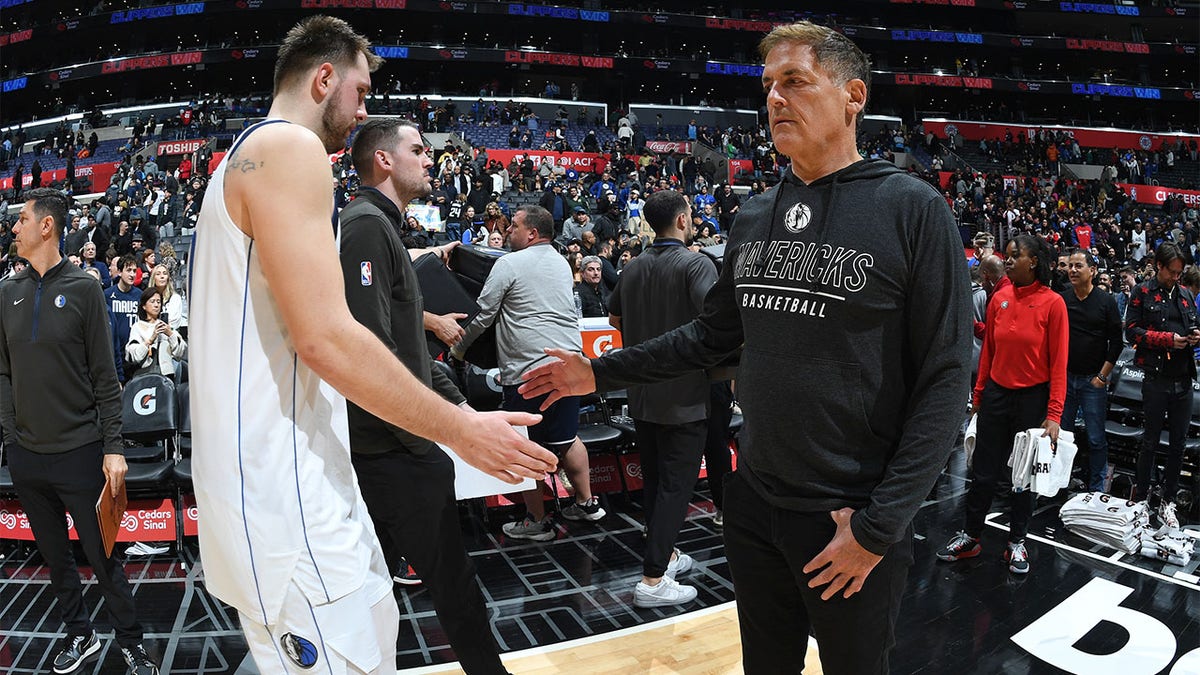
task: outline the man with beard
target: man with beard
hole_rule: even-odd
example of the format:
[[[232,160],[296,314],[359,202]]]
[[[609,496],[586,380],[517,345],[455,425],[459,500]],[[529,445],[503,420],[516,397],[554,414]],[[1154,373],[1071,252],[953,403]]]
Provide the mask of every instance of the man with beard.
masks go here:
[[[430,591],[437,615],[464,670],[468,673],[505,673],[488,621],[485,603],[461,538],[455,494],[453,462],[437,444],[392,425],[351,402],[349,406],[351,461],[390,569],[403,576],[410,564]],[[401,242],[402,210],[412,200],[425,198],[431,190],[427,169],[432,165],[415,124],[390,117],[366,123],[356,135],[351,154],[362,183],[356,199],[341,213],[342,238],[340,252],[346,299],[354,318],[371,330],[427,387],[431,386],[449,402],[469,410],[465,398],[442,370],[432,368],[422,325],[423,298],[411,259],[428,251],[407,250]],[[432,250],[443,257],[454,244]]]
[[[337,226],[328,154],[340,150],[357,123],[366,118],[364,101],[379,62],[366,40],[341,19],[312,15],[291,28],[279,50],[274,77],[274,97],[267,119],[245,130],[215,170],[197,225],[191,283],[193,460],[195,494],[201,513],[199,537],[208,590],[236,609],[252,655],[261,672],[298,668],[335,672],[394,672],[398,619],[390,575],[353,476],[346,409],[347,399],[394,425],[453,448],[460,458],[509,483],[555,470],[555,458],[510,428],[539,421],[530,414],[479,414],[459,408],[431,391],[367,328],[357,322],[347,307],[335,242]],[[305,274],[295,274],[296,261],[303,261]]]

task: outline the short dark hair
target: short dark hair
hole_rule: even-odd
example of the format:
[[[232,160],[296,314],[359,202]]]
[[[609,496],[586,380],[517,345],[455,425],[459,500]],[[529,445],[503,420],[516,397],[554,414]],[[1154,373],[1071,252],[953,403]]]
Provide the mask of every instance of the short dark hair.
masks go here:
[[[125,270],[128,266],[138,267],[139,263],[135,256],[131,253],[127,253],[118,259],[118,272]]]
[[[25,202],[33,202],[32,212],[39,221],[49,215],[52,219],[56,238],[61,239],[64,229],[64,225],[67,221],[67,198],[62,192],[49,188],[36,188],[24,192],[22,197]]]
[[[156,295],[162,300],[162,295],[160,291],[151,284],[142,294],[138,303],[137,315],[140,320],[147,321],[149,320],[148,316],[145,311],[145,306],[152,297]],[[160,305],[160,317],[162,310]]]
[[[1088,249],[1080,248],[1075,248],[1070,250],[1069,251],[1069,256],[1073,256],[1077,254],[1083,256],[1085,260],[1085,264],[1089,267],[1094,268],[1098,268],[1098,262],[1096,258]]]
[[[553,240],[555,233],[554,220],[551,213],[543,207],[536,205],[526,205],[517,209],[514,215],[514,220],[517,214],[525,214],[525,223],[527,227],[535,230],[540,238]]]
[[[373,156],[377,150],[385,149],[395,144],[399,137],[399,129],[406,127],[420,130],[413,122],[399,118],[379,118],[370,120],[360,127],[356,133],[351,150],[351,158],[354,166],[359,175],[368,180],[373,180],[374,161]]]
[[[1175,260],[1180,260],[1186,263],[1186,261],[1181,250],[1178,245],[1170,242],[1164,242],[1158,246],[1155,252],[1155,264],[1160,267],[1165,267]]]
[[[369,41],[357,32],[344,20],[324,15],[318,15],[303,19],[288,31],[277,55],[273,81],[274,93],[278,94],[289,79],[302,74],[319,64],[327,62],[338,67],[353,63],[360,52],[365,55],[369,70],[373,73],[384,61],[372,51]]]
[[[661,236],[669,233],[677,217],[688,210],[689,206],[688,200],[680,193],[673,190],[662,190],[654,193],[647,197],[643,209],[644,216],[656,235]]]

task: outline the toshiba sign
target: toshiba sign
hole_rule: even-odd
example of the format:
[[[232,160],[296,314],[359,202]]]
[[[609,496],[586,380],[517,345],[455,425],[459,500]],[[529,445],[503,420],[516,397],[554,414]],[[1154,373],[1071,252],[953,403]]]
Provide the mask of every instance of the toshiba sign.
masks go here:
[[[194,139],[178,141],[160,142],[157,147],[157,156],[192,154],[199,149],[201,143],[201,139]]]

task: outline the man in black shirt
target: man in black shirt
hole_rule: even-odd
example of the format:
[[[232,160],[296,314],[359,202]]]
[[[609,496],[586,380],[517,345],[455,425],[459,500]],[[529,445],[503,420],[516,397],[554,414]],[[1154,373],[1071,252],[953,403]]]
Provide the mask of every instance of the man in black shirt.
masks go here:
[[[454,464],[437,444],[387,423],[353,403],[348,403],[351,457],[364,500],[376,528],[389,568],[403,574],[408,566],[401,564],[401,551],[429,589],[438,618],[466,673],[504,673],[474,569],[462,542],[454,490]],[[408,251],[400,241],[403,205],[430,192],[427,170],[431,165],[416,125],[396,119],[379,119],[359,129],[351,153],[363,182],[357,198],[341,213],[341,261],[348,305],[355,319],[372,330],[426,386],[430,386],[450,402],[469,409],[462,394],[443,371],[431,367],[423,327],[423,300]],[[442,253],[454,243],[433,251]]]
[[[597,256],[587,256],[581,262],[581,281],[576,285],[575,290],[580,297],[582,305],[582,316],[607,318],[609,314],[609,306],[611,293],[606,285],[602,283],[602,260]]]
[[[1177,491],[1186,434],[1192,413],[1193,381],[1197,373],[1193,349],[1200,341],[1200,322],[1197,318],[1194,296],[1178,283],[1184,263],[1180,249],[1172,243],[1162,243],[1155,252],[1156,276],[1134,287],[1125,316],[1125,334],[1136,349],[1135,362],[1145,373],[1142,390],[1144,413],[1144,434],[1138,459],[1135,499],[1149,501],[1151,472],[1165,417],[1169,432],[1169,446],[1163,479],[1163,491],[1159,497],[1158,514],[1164,525],[1179,526],[1174,500]]]
[[[704,371],[691,371],[665,382],[629,387],[630,414],[634,418],[638,448],[641,454],[647,535],[642,578],[635,586],[634,604],[642,608],[681,604],[694,600],[698,591],[692,586],[678,584],[675,578],[692,567],[692,558],[674,548],[697,476],[707,437],[709,386]],[[651,247],[627,265],[614,291],[610,305],[611,323],[621,331],[625,345],[635,345],[692,321],[700,313],[707,292],[717,280],[716,270],[710,259],[685,247],[692,231],[689,203],[681,193],[669,190],[653,193],[646,202],[644,213],[657,238]]]
[[[1067,389],[1062,419],[1064,428],[1073,432],[1077,411],[1082,411],[1090,451],[1089,458],[1088,489],[1103,492],[1107,465],[1107,440],[1104,426],[1107,409],[1107,381],[1123,346],[1121,319],[1114,299],[1110,293],[1094,286],[1093,279],[1097,269],[1097,261],[1088,251],[1078,250],[1069,255],[1067,271],[1071,287],[1062,293],[1067,308],[1070,330]]]

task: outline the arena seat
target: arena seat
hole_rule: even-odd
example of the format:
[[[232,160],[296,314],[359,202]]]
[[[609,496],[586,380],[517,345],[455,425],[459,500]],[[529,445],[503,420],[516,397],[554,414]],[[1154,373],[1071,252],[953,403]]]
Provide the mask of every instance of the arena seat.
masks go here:
[[[164,487],[172,471],[178,426],[178,415],[175,384],[160,374],[146,374],[135,377],[126,383],[122,398],[122,434],[125,440],[139,444],[127,453],[128,472],[125,483],[130,491],[157,491]]]

